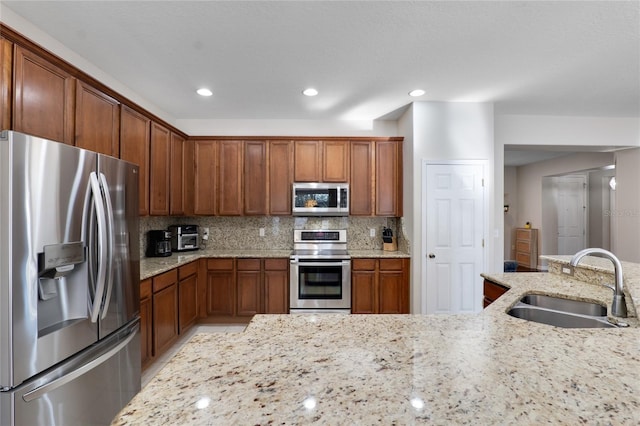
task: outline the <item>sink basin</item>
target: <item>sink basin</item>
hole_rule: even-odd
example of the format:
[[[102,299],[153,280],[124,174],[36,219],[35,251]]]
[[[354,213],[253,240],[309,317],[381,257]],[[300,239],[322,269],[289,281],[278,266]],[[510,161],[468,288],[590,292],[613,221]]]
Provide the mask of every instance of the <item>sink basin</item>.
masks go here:
[[[606,306],[600,304],[588,302],[543,295],[525,295],[520,301],[521,303],[557,311],[582,315],[597,316],[607,316],[607,310]]]
[[[530,321],[566,328],[614,328],[617,326],[607,321],[607,310],[606,306],[596,303],[587,302],[550,296],[529,294],[521,298],[507,313],[511,316]]]
[[[565,328],[615,328],[616,326],[608,322],[606,316],[595,316],[577,315],[563,312],[544,309],[539,309],[532,306],[518,305],[508,311],[508,315],[526,320],[550,325]]]

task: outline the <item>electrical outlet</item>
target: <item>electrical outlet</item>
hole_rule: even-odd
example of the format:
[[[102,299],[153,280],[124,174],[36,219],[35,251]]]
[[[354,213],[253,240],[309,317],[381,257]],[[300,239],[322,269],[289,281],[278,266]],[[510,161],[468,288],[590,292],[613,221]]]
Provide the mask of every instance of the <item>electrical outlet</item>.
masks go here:
[[[376,229],[374,228],[370,228],[370,237],[372,237],[372,238],[376,236]]]
[[[260,237],[264,237],[265,235],[265,228],[259,228],[259,235]]]
[[[203,234],[202,239],[204,240],[208,240],[209,236],[209,229],[210,228],[206,227],[204,228],[203,229]]]

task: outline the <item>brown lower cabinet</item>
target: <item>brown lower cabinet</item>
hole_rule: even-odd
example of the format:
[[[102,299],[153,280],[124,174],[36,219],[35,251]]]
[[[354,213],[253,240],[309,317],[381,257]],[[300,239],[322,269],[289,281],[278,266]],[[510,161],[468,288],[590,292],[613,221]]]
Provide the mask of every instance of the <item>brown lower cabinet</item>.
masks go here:
[[[178,336],[178,270],[174,269],[153,277],[152,282],[153,293],[152,298],[153,326],[153,351],[154,357],[166,351],[174,342]]]
[[[197,304],[198,263],[199,262],[195,261],[178,268],[178,330],[180,335],[196,322],[198,313]]]
[[[243,259],[207,259],[206,316],[223,317],[250,317],[259,313],[288,313],[288,291],[289,277],[288,270],[289,260],[285,258],[279,259],[241,258]]]
[[[483,307],[485,308],[488,306],[509,290],[509,288],[500,284],[490,281],[485,279],[483,283],[483,294],[484,292]]]
[[[382,259],[368,258],[361,259],[352,259],[352,314],[400,314],[409,313],[409,258]]]

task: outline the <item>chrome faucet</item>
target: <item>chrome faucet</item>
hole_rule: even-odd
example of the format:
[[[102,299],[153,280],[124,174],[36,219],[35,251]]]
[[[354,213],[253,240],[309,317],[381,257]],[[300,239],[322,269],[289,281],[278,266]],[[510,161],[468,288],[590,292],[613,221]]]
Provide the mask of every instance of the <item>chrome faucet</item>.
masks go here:
[[[619,317],[627,317],[627,310],[625,298],[623,291],[623,281],[622,266],[620,260],[612,253],[606,250],[599,248],[587,248],[576,253],[571,260],[570,265],[575,268],[584,256],[591,255],[607,258],[614,264],[615,286],[605,285],[614,291],[614,296],[612,304],[612,315]]]

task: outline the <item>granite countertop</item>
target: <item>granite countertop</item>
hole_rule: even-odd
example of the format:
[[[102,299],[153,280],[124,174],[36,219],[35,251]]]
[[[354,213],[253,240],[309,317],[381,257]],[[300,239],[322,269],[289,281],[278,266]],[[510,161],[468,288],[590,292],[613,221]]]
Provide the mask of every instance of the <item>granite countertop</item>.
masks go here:
[[[293,250],[236,250],[214,249],[204,249],[202,250],[179,252],[174,252],[171,256],[163,257],[149,257],[141,259],[140,264],[140,279],[142,280],[170,270],[201,258],[289,258]],[[394,252],[379,250],[349,250],[349,254],[354,258],[410,258],[409,254],[399,251]]]
[[[481,313],[474,315],[257,315],[243,334],[196,334],[114,420],[114,425],[137,424],[183,424],[200,425],[255,424],[542,424],[640,424],[640,329],[635,318],[628,318],[633,327],[605,329],[563,329],[512,318],[504,312],[528,291],[571,296],[606,302],[612,297],[609,289],[570,277],[552,273],[513,273],[485,275],[512,288]],[[635,291],[640,265],[626,264],[630,291]]]

